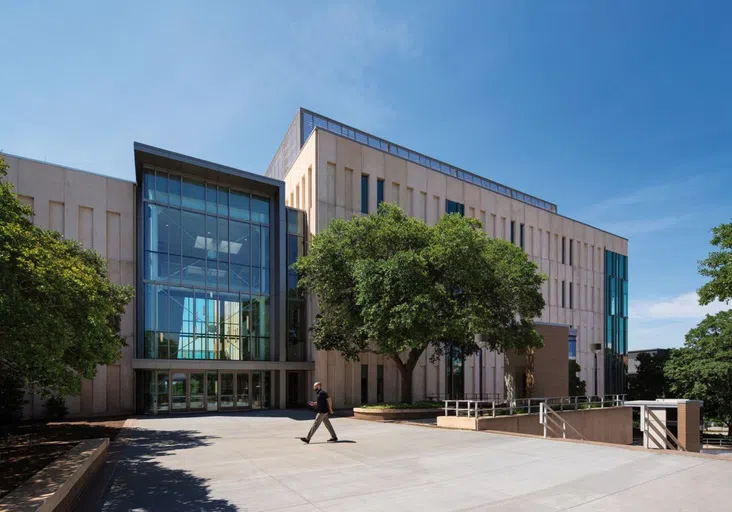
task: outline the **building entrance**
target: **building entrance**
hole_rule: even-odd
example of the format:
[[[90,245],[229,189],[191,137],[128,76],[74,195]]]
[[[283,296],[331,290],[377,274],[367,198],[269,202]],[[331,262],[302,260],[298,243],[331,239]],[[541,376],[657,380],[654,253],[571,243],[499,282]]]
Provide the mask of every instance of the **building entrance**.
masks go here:
[[[162,414],[186,412],[210,412],[270,408],[272,371],[226,371],[208,370],[204,371],[166,370],[140,371],[145,391],[144,402],[144,412],[148,414]]]

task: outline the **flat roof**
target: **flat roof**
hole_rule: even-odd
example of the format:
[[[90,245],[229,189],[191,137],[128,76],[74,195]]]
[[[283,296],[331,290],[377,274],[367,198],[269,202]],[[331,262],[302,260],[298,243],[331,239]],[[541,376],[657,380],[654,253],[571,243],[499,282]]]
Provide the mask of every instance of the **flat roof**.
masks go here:
[[[407,148],[322,115],[306,108],[300,107],[301,120],[305,125],[301,131],[300,147],[302,147],[312,131],[317,127],[355,141],[367,146],[387,153],[393,156],[403,159],[481,187],[548,211],[556,213],[558,209],[556,204],[525,193],[492,180]],[[312,126],[307,125],[305,115],[312,116]]]
[[[109,175],[87,170],[72,167],[52,162],[32,158],[5,152],[0,152],[0,156],[7,156],[27,161],[55,167],[63,169],[97,176],[109,179],[112,179],[129,183],[135,183],[135,180],[132,180]]]

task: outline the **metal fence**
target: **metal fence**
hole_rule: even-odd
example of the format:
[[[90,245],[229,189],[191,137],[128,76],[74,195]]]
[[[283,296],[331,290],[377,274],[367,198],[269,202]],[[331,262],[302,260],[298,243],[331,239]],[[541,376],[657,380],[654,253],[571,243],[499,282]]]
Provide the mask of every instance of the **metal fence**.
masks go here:
[[[491,417],[524,414],[539,413],[541,403],[546,404],[555,411],[574,410],[611,407],[618,407],[624,405],[626,395],[621,394],[593,396],[541,397],[517,399],[509,401],[504,399],[496,400],[473,400],[469,399],[455,400],[444,400],[444,416],[481,417]]]

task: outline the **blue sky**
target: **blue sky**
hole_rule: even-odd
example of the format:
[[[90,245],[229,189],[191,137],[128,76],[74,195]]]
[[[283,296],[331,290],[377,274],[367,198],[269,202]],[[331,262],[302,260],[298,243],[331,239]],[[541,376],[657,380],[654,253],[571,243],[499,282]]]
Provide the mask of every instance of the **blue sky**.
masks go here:
[[[708,253],[711,227],[731,219],[732,151],[732,3],[651,0],[607,2],[281,2],[1,2],[0,150],[129,179],[133,178],[132,141],[139,141],[260,173],[264,171],[298,105],[306,107],[558,204],[561,213],[630,238],[631,308],[630,349],[681,345],[684,333],[707,312],[722,307],[699,308],[693,293],[702,282],[695,264]]]

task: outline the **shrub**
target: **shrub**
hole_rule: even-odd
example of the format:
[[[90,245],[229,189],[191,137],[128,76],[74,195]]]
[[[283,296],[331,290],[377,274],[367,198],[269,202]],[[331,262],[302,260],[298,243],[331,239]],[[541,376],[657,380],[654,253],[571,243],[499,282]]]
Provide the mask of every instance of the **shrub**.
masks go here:
[[[46,412],[48,420],[61,420],[65,418],[68,413],[68,410],[66,406],[65,399],[57,396],[53,396],[47,400],[46,405]]]
[[[22,411],[22,407],[26,402],[24,398],[25,394],[23,381],[16,373],[11,371],[5,365],[0,365],[0,425],[4,425],[19,421]]]
[[[370,409],[415,409],[438,408],[444,407],[444,403],[442,402],[422,401],[424,402],[404,403],[383,403],[363,405],[360,407]]]

